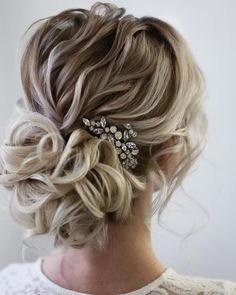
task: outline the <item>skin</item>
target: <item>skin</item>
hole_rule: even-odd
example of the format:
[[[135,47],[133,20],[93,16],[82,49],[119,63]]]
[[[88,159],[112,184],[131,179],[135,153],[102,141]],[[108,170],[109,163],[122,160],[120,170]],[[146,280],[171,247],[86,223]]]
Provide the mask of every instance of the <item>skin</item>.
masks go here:
[[[151,233],[143,222],[151,207],[152,195],[157,189],[150,180],[146,190],[135,201],[133,220],[127,225],[109,224],[108,229],[109,242],[104,252],[100,251],[92,246],[88,246],[82,249],[75,249],[71,247],[63,249],[63,255],[60,254],[45,256],[42,265],[42,270],[47,277],[61,287],[79,292],[100,295],[113,295],[119,293],[127,293],[143,287],[160,276],[166,269],[166,268],[157,258],[152,247],[151,238]],[[172,158],[171,161],[166,154],[160,161],[165,164],[165,170],[167,174],[171,173],[176,159]],[[170,146],[171,142],[169,141],[163,145]]]
[[[45,256],[42,266],[42,270],[47,277],[57,284],[65,288],[79,292],[90,293],[98,295],[111,295],[119,293],[126,293],[142,287],[157,278],[165,271],[166,267],[162,265],[155,255],[151,243],[151,236],[150,232],[143,223],[140,216],[144,217],[150,207],[152,195],[154,191],[153,183],[149,183],[148,187],[135,204],[134,212],[135,212],[132,222],[125,226],[123,225],[109,224],[108,230],[109,238],[109,242],[105,252],[100,252],[91,246],[81,249],[75,249],[71,247],[65,249],[63,255]]]

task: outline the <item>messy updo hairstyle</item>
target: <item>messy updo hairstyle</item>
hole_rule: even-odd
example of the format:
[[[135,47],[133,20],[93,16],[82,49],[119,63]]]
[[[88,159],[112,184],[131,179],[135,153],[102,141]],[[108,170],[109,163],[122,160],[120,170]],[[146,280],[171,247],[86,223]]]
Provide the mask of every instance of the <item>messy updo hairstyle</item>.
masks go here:
[[[158,194],[152,204],[150,217],[157,212],[159,217],[174,191],[181,183],[188,171],[203,149],[206,141],[207,120],[203,105],[206,90],[204,77],[185,40],[175,28],[166,22],[151,16],[136,17],[130,14],[125,16],[125,10],[113,4],[97,2],[88,10],[80,8],[67,10],[53,16],[41,19],[32,24],[25,33],[29,35],[21,57],[21,76],[24,95],[17,103],[19,113],[10,126],[0,152],[1,172],[0,181],[3,186],[12,191],[9,208],[14,219],[26,228],[29,236],[48,234],[55,234],[54,245],[81,248],[90,243],[102,246],[106,242],[108,222],[127,224],[132,216],[135,201],[147,187],[147,183],[152,180],[158,189]],[[139,147],[138,164],[135,169],[125,169],[119,160],[115,147],[108,140],[95,138],[83,127],[82,118],[99,119],[101,115],[105,116],[110,125],[120,125],[129,122],[139,135],[132,139]],[[171,164],[172,159],[176,159],[171,174],[167,173],[166,166]]]

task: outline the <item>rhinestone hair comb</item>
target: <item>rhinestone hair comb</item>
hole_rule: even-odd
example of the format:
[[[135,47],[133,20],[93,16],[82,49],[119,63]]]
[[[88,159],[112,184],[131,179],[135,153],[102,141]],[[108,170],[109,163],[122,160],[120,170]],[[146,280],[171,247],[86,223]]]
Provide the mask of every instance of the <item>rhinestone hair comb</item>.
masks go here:
[[[114,125],[110,126],[107,125],[107,121],[105,117],[101,116],[100,120],[96,121],[94,120],[90,120],[86,118],[81,118],[84,124],[95,137],[99,138],[106,139],[112,143],[115,147],[118,155],[123,167],[127,169],[130,168],[134,169],[138,163],[138,162],[135,156],[139,153],[139,149],[137,147],[135,142],[130,141],[131,138],[137,136],[137,132],[133,130],[133,128],[129,122],[122,125],[126,128],[123,130],[119,130],[117,126]]]

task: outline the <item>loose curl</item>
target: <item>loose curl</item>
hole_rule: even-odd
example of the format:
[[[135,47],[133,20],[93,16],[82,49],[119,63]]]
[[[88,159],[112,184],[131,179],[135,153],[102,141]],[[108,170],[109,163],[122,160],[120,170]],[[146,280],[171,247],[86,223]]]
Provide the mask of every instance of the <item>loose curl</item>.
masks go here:
[[[24,50],[21,61],[21,75],[25,96],[19,103],[24,109],[9,130],[7,140],[1,147],[0,157],[1,169],[0,183],[13,192],[10,204],[10,210],[13,217],[27,228],[30,236],[48,233],[55,233],[55,246],[63,245],[79,248],[93,242],[103,246],[107,237],[107,222],[127,223],[131,218],[134,201],[146,187],[149,180],[153,181],[158,189],[158,195],[152,205],[152,217],[158,210],[158,219],[175,189],[181,184],[189,169],[205,147],[206,142],[207,120],[203,105],[206,87],[204,77],[183,37],[169,24],[157,18],[144,16],[140,18],[125,14],[125,9],[109,3],[96,2],[90,9],[71,9],[38,21],[26,31],[36,27]],[[140,151],[137,156],[138,166],[132,171],[123,168],[113,145],[105,139],[96,139],[83,129],[81,117],[98,118],[103,114],[111,124],[118,125],[124,122],[130,122],[139,135],[134,139]],[[175,158],[174,170],[169,176],[166,170],[167,163],[172,163]]]
[[[40,114],[32,112],[23,114],[14,124],[10,132],[9,144],[2,145],[1,154],[2,166],[5,170],[4,185],[9,189],[14,189],[14,194],[10,208],[12,214],[18,222],[24,221],[24,225],[32,229],[31,234],[43,234],[50,231],[57,233],[57,240],[64,240],[64,245],[77,246],[81,247],[93,239],[98,239],[98,245],[104,241],[104,229],[107,225],[108,212],[114,212],[113,219],[117,221],[130,219],[130,209],[132,197],[131,189],[139,190],[144,188],[143,184],[121,167],[117,158],[117,154],[111,143],[105,140],[95,138],[82,129],[77,129],[72,132],[67,143],[53,122]]]

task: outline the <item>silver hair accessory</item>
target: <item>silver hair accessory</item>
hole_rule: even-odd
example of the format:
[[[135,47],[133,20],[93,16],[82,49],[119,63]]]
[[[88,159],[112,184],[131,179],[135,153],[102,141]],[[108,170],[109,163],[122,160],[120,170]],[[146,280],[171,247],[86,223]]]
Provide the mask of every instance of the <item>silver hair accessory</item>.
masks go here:
[[[115,147],[120,160],[122,164],[126,169],[130,168],[134,169],[138,163],[135,156],[139,153],[139,149],[137,147],[135,142],[130,141],[130,138],[137,136],[137,132],[133,130],[133,129],[130,123],[125,123],[122,125],[126,128],[123,130],[119,130],[117,126],[113,125],[111,126],[107,126],[107,121],[105,117],[101,115],[101,119],[97,121],[93,120],[90,120],[86,118],[82,118],[84,125],[87,126],[90,131],[95,137],[99,138],[106,139],[112,143]]]

